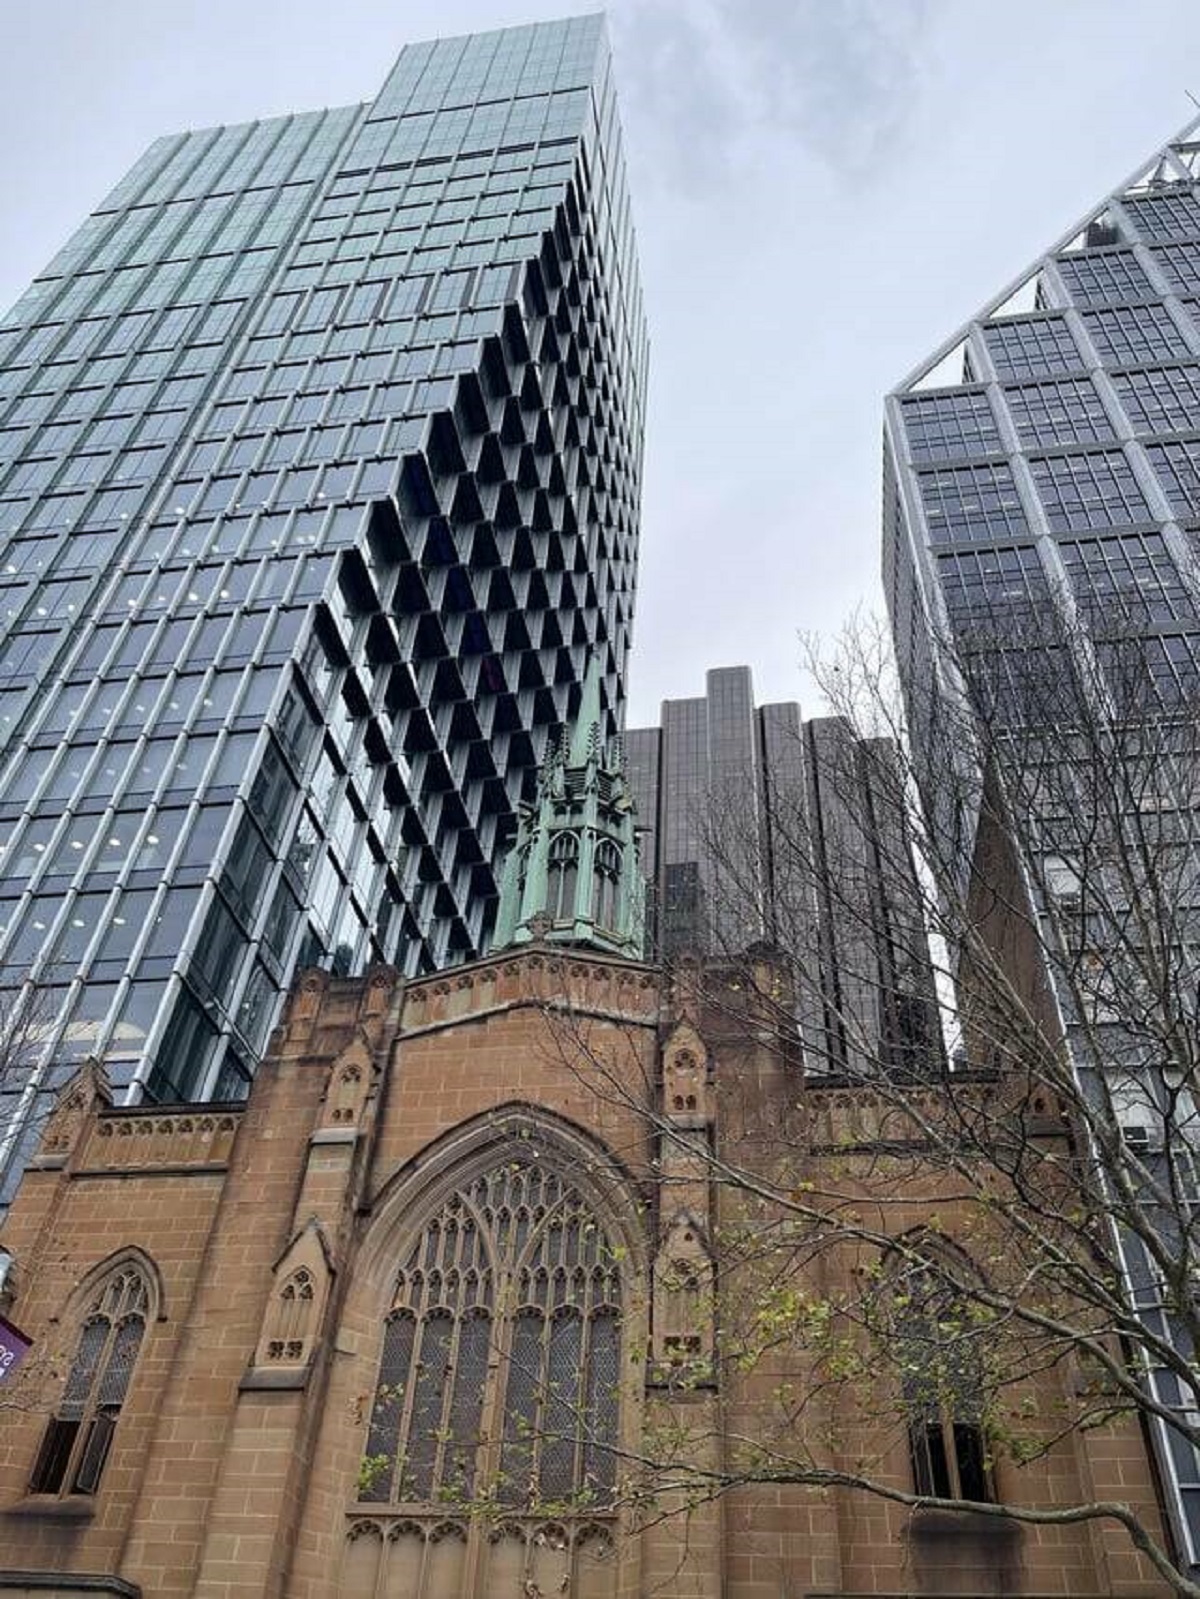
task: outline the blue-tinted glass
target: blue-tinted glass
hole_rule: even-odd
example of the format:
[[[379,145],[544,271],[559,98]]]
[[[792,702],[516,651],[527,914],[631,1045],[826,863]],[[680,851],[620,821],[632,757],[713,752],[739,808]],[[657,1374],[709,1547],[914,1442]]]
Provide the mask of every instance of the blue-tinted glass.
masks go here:
[[[87,960],[82,934],[95,932],[107,984],[136,976],[136,1003],[86,1007],[89,1043],[159,1097],[215,1093],[264,1036],[310,920],[308,955],[331,963],[361,960],[377,930],[408,971],[429,970],[485,948],[496,888],[491,866],[510,814],[551,733],[572,709],[589,655],[600,657],[614,726],[622,697],[636,566],[646,338],[602,20],[593,15],[404,52],[375,102],[161,139],[85,222],[0,327],[0,480],[0,692],[12,712],[0,775],[0,805],[30,807],[32,824],[65,822],[79,848],[62,855],[50,834],[57,899],[12,923],[13,947],[27,964],[54,935],[65,1010],[51,1050],[83,1037],[83,1008],[66,1017],[67,963]],[[81,898],[102,888],[110,906],[161,889],[141,943],[108,940],[104,910]],[[349,706],[350,736],[331,726],[332,804],[318,815],[299,799],[320,763],[321,710]],[[302,817],[313,817],[312,869],[302,883],[294,850]],[[366,830],[388,838],[394,873],[371,873]],[[504,598],[491,578],[511,570],[524,592]],[[364,927],[353,889],[368,897],[375,928]],[[505,633],[515,602],[525,610],[520,633]],[[574,581],[534,584],[539,569]],[[85,691],[68,704],[56,685]]]

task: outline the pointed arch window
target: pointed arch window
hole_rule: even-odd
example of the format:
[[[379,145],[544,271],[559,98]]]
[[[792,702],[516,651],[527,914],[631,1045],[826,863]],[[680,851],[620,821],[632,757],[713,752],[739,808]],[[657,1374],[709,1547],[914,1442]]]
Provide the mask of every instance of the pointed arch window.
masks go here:
[[[292,1361],[302,1359],[312,1330],[315,1290],[312,1274],[307,1268],[299,1268],[286,1281],[279,1295],[272,1332],[274,1336],[268,1341],[267,1350],[268,1359]]]
[[[596,846],[594,857],[594,893],[593,910],[595,925],[600,928],[612,931],[618,927],[618,907],[622,860],[622,850],[613,840],[603,839]]]
[[[517,1158],[485,1172],[451,1196],[426,1226],[401,1267],[384,1332],[379,1374],[359,1482],[361,1503],[460,1506],[486,1492],[515,1513],[578,1510],[594,1514],[611,1505],[615,1488],[619,1407],[621,1287],[618,1259],[595,1215],[575,1188],[537,1162]]]
[[[136,1266],[125,1266],[109,1277],[89,1305],[61,1400],[43,1438],[30,1483],[32,1494],[96,1494],[143,1338],[149,1314],[150,1290],[144,1275]]]
[[[561,832],[552,839],[549,852],[547,909],[552,921],[569,921],[574,919],[575,913],[579,855],[579,839],[573,832]]]
[[[917,1264],[905,1272],[897,1285],[901,1310],[899,1347],[915,1492],[933,1497],[988,1502],[995,1498],[984,1426],[985,1374],[980,1329],[972,1320],[969,1302],[933,1263]]]

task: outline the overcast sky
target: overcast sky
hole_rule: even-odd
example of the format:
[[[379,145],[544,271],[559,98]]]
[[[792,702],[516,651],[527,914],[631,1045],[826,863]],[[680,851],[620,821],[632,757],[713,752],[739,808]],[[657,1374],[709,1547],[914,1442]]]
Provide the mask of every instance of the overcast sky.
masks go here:
[[[878,605],[881,396],[1193,113],[1187,90],[1200,95],[1200,5],[1192,0],[785,0],[615,0],[609,8],[652,345],[640,585],[631,680],[630,726],[656,719],[660,698],[700,692],[705,667],[749,662],[761,701],[800,695],[796,630],[832,631],[856,604]],[[144,147],[161,133],[371,98],[403,42],[588,9],[563,0],[18,0],[0,0],[0,304],[7,306]]]

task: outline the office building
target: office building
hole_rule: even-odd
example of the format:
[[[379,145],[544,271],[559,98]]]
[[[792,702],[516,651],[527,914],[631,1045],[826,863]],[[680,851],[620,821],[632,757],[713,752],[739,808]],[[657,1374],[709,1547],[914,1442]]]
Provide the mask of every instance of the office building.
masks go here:
[[[1164,708],[1180,701],[1196,683],[1194,525],[1200,517],[1200,447],[1193,437],[1200,398],[1200,146],[1192,126],[1131,182],[1119,189],[925,363],[887,401],[883,555],[885,584],[902,674],[914,685],[931,659],[931,641],[943,637],[971,650],[1000,626],[1029,625],[1057,610],[1064,623],[1110,645],[1121,631],[1138,643],[1147,687]],[[1002,713],[1021,720],[1019,673],[996,683],[1009,696]]]
[[[1095,813],[1098,850],[1110,825],[1115,837],[1195,840],[1194,803],[1158,760],[1168,723],[1193,724],[1200,683],[1200,567],[1200,126],[1199,118],[1082,220],[929,359],[886,402],[883,561],[889,609],[930,811],[965,787],[939,781],[924,718],[932,691],[955,697],[955,667],[942,671],[951,654],[1001,740],[991,746],[1009,793],[1018,772],[1025,804],[1014,808],[1023,856],[1014,875],[1047,942],[1066,929],[1059,971],[1031,974],[1053,996],[1081,1082],[1096,1070],[1096,1023],[1114,1019],[1090,997],[1082,1012],[1060,980],[1074,948],[1101,970],[1113,937],[1097,915],[1084,922],[1075,863],[1099,789],[1085,769],[1097,750],[1133,751],[1145,727],[1157,770],[1113,772],[1116,815]],[[1187,1441],[1154,1424],[1180,1548],[1200,1564],[1200,1463]],[[963,862],[996,868],[989,822],[975,819],[964,833]],[[1158,1098],[1157,1063],[1139,1083],[1138,1124]],[[1092,749],[1066,732],[1082,723],[1110,730]],[[1183,1403],[1172,1377],[1159,1389],[1167,1409]],[[1152,917],[1161,886],[1143,881],[1144,907]],[[1154,1304],[1153,1273],[1141,1280],[1139,1304]],[[1190,916],[1180,901],[1176,937],[1185,944]],[[1131,1027],[1127,1066],[1136,1066],[1137,1027]]]
[[[495,910],[494,856],[553,730],[577,707],[586,661],[599,661],[609,732],[620,718],[635,581],[646,341],[604,20],[591,16],[409,46],[369,104],[163,137],[148,150],[19,300],[0,330],[0,701],[1,969],[9,1006],[37,986],[35,1082],[47,1092],[73,1057],[100,1055],[118,1092],[166,1101],[242,1096],[294,970],[307,963],[349,972],[376,958],[424,973],[479,952]],[[5,1082],[0,1158],[11,1171],[35,1127],[24,1072]]]
[[[730,853],[757,858],[764,821],[763,717],[785,716],[792,739],[785,752],[795,759],[799,732],[799,707],[768,707],[756,712],[749,667],[730,667],[707,671],[705,696],[663,701],[660,726],[626,731],[624,747],[642,835],[642,866],[652,889],[651,902],[658,945],[665,954],[744,947],[762,936],[764,928],[761,894],[750,892],[728,858],[715,860],[713,832],[719,828],[726,805],[735,805],[745,824],[730,842]]]
[[[889,747],[883,740],[857,740],[839,717],[803,720],[797,703],[755,705],[750,669],[739,665],[707,671],[705,696],[663,701],[660,726],[626,731],[623,742],[630,786],[636,800],[643,871],[647,880],[649,943],[664,957],[739,954],[754,943],[769,942],[787,953],[794,967],[797,1012],[809,1071],[863,1073],[937,1069],[943,1059],[932,975],[918,889]]]

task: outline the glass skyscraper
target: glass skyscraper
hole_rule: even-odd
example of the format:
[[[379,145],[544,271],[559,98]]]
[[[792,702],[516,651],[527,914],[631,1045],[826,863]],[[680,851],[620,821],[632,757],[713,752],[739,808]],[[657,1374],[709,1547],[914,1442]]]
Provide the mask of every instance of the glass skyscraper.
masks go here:
[[[1092,704],[1110,728],[1194,721],[1200,691],[1200,117],[1088,215],[888,398],[885,437],[883,562],[898,662],[912,704],[938,682],[942,645],[950,642],[986,697],[1002,751],[1021,748],[1015,732],[1050,729],[1044,770],[1070,770],[1071,754],[1069,689],[1055,717],[1055,685],[1083,684],[1073,705]],[[1065,784],[1046,783],[1046,803],[1027,812],[1023,841],[1035,913],[1089,945],[1099,938],[1100,917],[1085,918],[1069,858],[1061,857]],[[1185,1440],[1152,1424],[1178,1542],[1189,1560],[1200,1565],[1200,1461]],[[1058,993],[1072,1061],[1084,1083],[1096,1063],[1069,999]],[[1194,812],[1154,823],[1176,846],[1195,847]],[[1146,812],[1175,809],[1154,796],[1165,772],[1111,790],[1145,797]],[[920,714],[913,713],[914,753],[931,761]],[[1179,1404],[1169,1378],[1158,1390],[1166,1407]],[[1151,836],[1136,798],[1128,813]],[[1122,1121],[1129,1146],[1145,1129]],[[1138,1304],[1156,1303],[1146,1276]],[[937,772],[929,771],[927,789],[936,807]],[[1144,1122],[1150,1084],[1132,1120]]]
[[[704,696],[663,701],[660,726],[629,730],[623,740],[627,776],[636,801],[642,871],[647,878],[650,944],[662,957],[739,954],[757,942],[775,943],[794,958],[797,1016],[808,1073],[934,1070],[941,1064],[933,977],[908,839],[887,776],[895,768],[885,742],[855,739],[847,722],[835,716],[804,721],[794,701],[755,706],[750,668],[736,665],[707,671]]]
[[[761,892],[747,896],[744,883],[730,884],[721,862],[712,859],[712,832],[720,827],[727,805],[744,821],[747,838],[736,842],[767,863],[770,784],[781,783],[794,803],[803,783],[800,712],[795,703],[755,707],[750,668],[736,665],[707,671],[704,696],[663,701],[660,726],[628,730],[623,741],[629,778],[637,801],[642,866],[649,883],[653,942],[662,954],[741,949],[764,935],[765,874]]]
[[[14,1174],[42,1103],[75,1058],[98,1054],[117,1090],[165,1101],[242,1094],[289,980],[302,962],[350,970],[376,958],[424,972],[481,950],[494,908],[496,847],[555,727],[575,709],[588,659],[600,661],[610,723],[619,717],[635,585],[646,341],[610,59],[602,18],[593,16],[409,46],[371,103],[165,137],[151,147],[31,286],[0,327],[0,861],[0,972],[8,1013],[34,1007],[28,1068],[2,1081],[0,1168]]]
[[[910,683],[922,680],[937,635],[972,648],[1001,615],[1010,619],[1058,610],[1065,623],[1108,634],[1119,617],[1132,624],[1148,687],[1168,707],[1198,682],[1196,529],[1200,518],[1200,148],[1198,119],[926,363],[887,401],[883,554],[885,584],[901,671]],[[1004,712],[1020,719],[1020,682],[996,676],[997,691],[1017,696]]]

